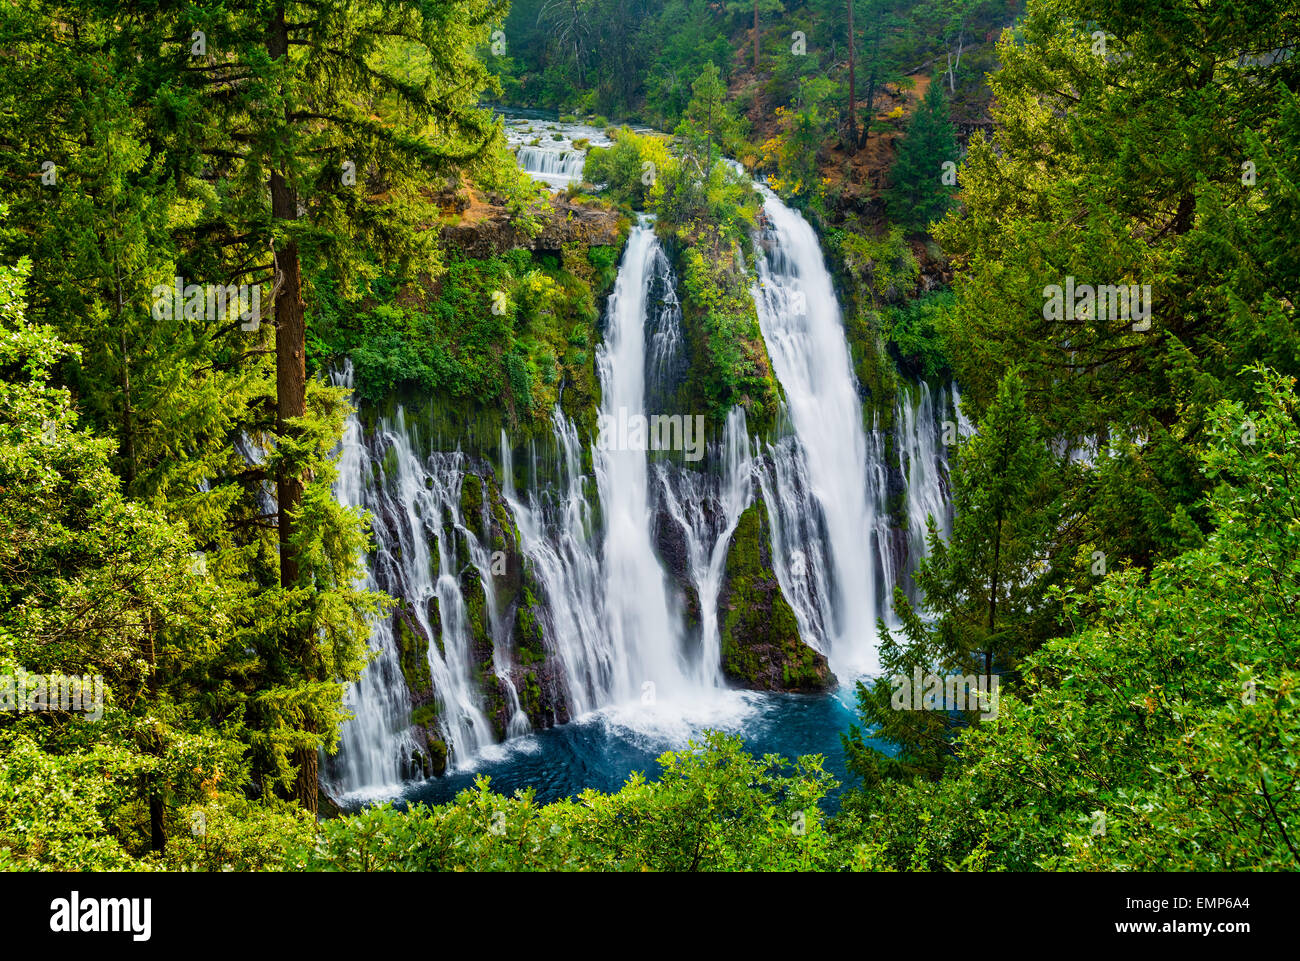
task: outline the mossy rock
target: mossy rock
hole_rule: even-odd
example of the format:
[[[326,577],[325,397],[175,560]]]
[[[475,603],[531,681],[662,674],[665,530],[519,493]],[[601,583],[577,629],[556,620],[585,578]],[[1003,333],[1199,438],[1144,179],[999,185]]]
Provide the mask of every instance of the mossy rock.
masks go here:
[[[487,602],[482,583],[479,579],[477,571],[471,567],[462,578],[462,592],[467,616],[470,640],[475,650],[476,662],[482,662],[482,648],[486,648],[487,657],[491,657],[492,641],[489,618],[486,610]]]
[[[441,776],[446,772],[448,750],[445,742],[440,739],[430,738],[428,742],[429,752],[429,771],[432,776]]]
[[[411,719],[413,726],[431,728],[436,724],[438,717],[437,707],[435,703],[429,702],[415,707],[412,712]]]
[[[770,552],[770,534],[766,508],[757,500],[742,514],[730,544],[719,602],[722,668],[726,677],[750,689],[811,692],[825,690],[836,684],[825,657],[806,645],[799,636],[797,620],[780,587],[772,567]]]
[[[463,522],[481,543],[484,539],[483,512],[483,483],[480,477],[475,473],[468,471],[463,475],[460,497],[460,509]]]
[[[525,677],[524,683],[519,690],[521,706],[524,711],[535,724],[542,713],[543,707],[543,700],[541,686],[536,673],[530,670]]]
[[[425,695],[432,691],[432,680],[427,653],[427,643],[418,627],[413,627],[409,621],[410,616],[403,606],[393,614],[392,626],[394,637],[397,643],[401,668],[408,687],[413,696]]]
[[[669,244],[681,289],[682,318],[690,369],[677,396],[687,410],[707,412],[711,434],[719,434],[733,405],[743,406],[751,435],[766,436],[775,425],[782,393],[773,371],[750,288],[752,274],[736,270],[735,247],[715,232],[701,230],[690,244]]]
[[[445,648],[442,633],[442,624],[440,610],[440,601],[438,596],[435,594],[429,598],[426,609],[429,622],[433,629],[433,642],[437,647],[440,654],[445,655]]]
[[[389,444],[385,451],[383,461],[383,473],[385,477],[391,478],[396,475],[398,468],[398,461],[399,455],[395,444]]]
[[[530,572],[525,575],[526,581],[519,598],[519,603],[516,609],[513,630],[513,637],[519,663],[526,666],[543,662],[546,657],[542,628],[537,613],[540,607],[534,592],[535,585]]]

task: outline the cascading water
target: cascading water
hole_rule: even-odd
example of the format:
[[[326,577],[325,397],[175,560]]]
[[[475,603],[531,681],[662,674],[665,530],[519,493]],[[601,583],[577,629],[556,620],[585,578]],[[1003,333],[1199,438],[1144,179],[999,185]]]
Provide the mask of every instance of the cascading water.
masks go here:
[[[647,454],[645,437],[619,433],[591,449],[588,470],[581,430],[555,406],[551,438],[516,448],[501,431],[499,487],[537,595],[534,610],[555,682],[554,720],[596,719],[640,733],[671,731],[676,744],[704,726],[733,727],[754,709],[755,695],[728,690],[722,675],[718,602],[731,540],[743,511],[760,495],[768,514],[773,568],[805,642],[827,654],[842,683],[875,669],[876,617],[889,622],[892,585],[910,586],[929,513],[948,529],[947,456],[939,437],[944,419],[954,415],[968,432],[955,398],[922,385],[898,399],[892,438],[878,426],[865,430],[836,297],[814,233],[802,218],[768,193],[755,296],[762,332],[786,398],[781,427],[771,439],[750,441],[742,409],[734,408],[702,463],[687,467],[678,458]],[[340,464],[339,499],[373,513],[375,549],[364,584],[402,599],[398,614],[375,621],[371,641],[377,655],[347,697],[355,717],[343,727],[341,752],[323,765],[323,780],[334,797],[391,795],[422,772],[411,759],[419,747],[398,639],[399,621],[425,645],[440,736],[446,741],[450,771],[470,771],[501,734],[515,743],[532,728],[521,703],[510,610],[498,610],[491,552],[462,514],[462,490],[470,459],[458,452],[428,451],[399,409],[364,436],[356,416],[348,421]],[[614,426],[666,408],[688,372],[680,310],[668,261],[644,218],[631,232],[606,313],[604,339],[596,354],[603,418]],[[564,155],[590,131],[566,127],[561,141],[521,120],[507,124],[521,163],[543,179],[581,176],[581,162]],[[481,587],[492,648],[489,663],[473,638],[465,593]],[[505,705],[486,705],[481,683],[494,675]]]
[[[439,706],[439,725],[451,767],[462,765],[496,738],[476,677],[479,673],[462,575],[474,578],[485,595],[483,606],[492,640],[492,670],[506,699],[506,735],[526,734],[531,729],[510,674],[508,632],[498,613],[490,550],[471,529],[462,513],[462,489],[467,459],[460,452],[419,454],[416,434],[405,422],[405,411],[399,406],[393,421],[380,420],[367,448],[356,415],[349,419],[345,432],[337,493],[343,503],[361,506],[372,512],[375,547],[365,586],[401,599],[398,613],[373,623],[371,641],[378,654],[349,692],[348,703],[355,717],[343,726],[340,752],[328,761],[325,782],[339,796],[392,793],[413,774],[412,756],[418,746],[411,733],[411,702],[394,633],[398,618],[424,641],[433,694]]]
[[[527,172],[539,175],[539,179],[562,179],[570,181],[580,177],[585,163],[585,153],[579,150],[571,149],[558,150],[526,145],[518,148],[517,157],[520,166]]]
[[[337,798],[360,795],[393,793],[410,774],[410,759],[417,746],[409,732],[410,697],[401,669],[391,619],[383,618],[372,621],[370,640],[373,657],[357,683],[348,688],[344,706],[354,717],[342,726],[340,752],[333,756],[326,755],[321,775],[330,793]],[[364,442],[360,422],[355,412],[345,421],[335,492],[342,505],[376,511],[375,491],[364,482],[372,474],[371,456]],[[376,551],[373,563],[367,564],[360,587],[367,590],[381,589],[375,573],[393,563],[380,540],[384,533],[376,529]],[[353,387],[353,369],[350,361],[332,376],[335,386]]]
[[[567,683],[569,707],[573,715],[585,714],[600,705],[613,685],[614,666],[604,611],[605,585],[597,549],[596,526],[587,496],[578,431],[556,405],[552,421],[555,443],[559,454],[554,482],[543,482],[536,445],[532,445],[529,490],[522,495],[514,488],[511,446],[503,430],[501,444],[505,496],[515,518],[520,534],[521,546],[546,597],[545,633],[561,664]]]
[[[506,117],[505,128],[507,143],[515,150],[518,166],[534,178],[557,190],[581,179],[588,147],[607,147],[612,143],[603,130],[586,125],[548,123],[534,117]]]
[[[687,572],[699,605],[700,617],[698,653],[694,659],[696,683],[703,687],[721,687],[721,636],[719,626],[718,598],[722,585],[728,547],[741,515],[752,500],[754,468],[743,409],[735,406],[729,413],[722,442],[714,460],[719,469],[716,476],[663,463],[655,465],[657,485],[665,512],[682,532],[686,548]]]
[[[899,468],[907,490],[906,506],[908,518],[906,572],[909,598],[915,603],[920,598],[910,579],[918,563],[928,552],[929,521],[932,517],[940,535],[946,540],[951,532],[951,510],[948,486],[948,461],[942,431],[949,430],[954,440],[958,437],[956,422],[949,419],[946,394],[939,392],[937,406],[929,386],[923,382],[916,389],[915,403],[909,390],[900,391],[896,408]]]
[[[773,517],[773,526],[793,535],[791,528],[800,527],[799,537],[782,544],[782,552],[800,543],[800,553],[777,557],[777,572],[784,590],[788,582],[794,595],[812,601],[812,591],[795,585],[807,576],[810,552],[819,578],[816,614],[806,609],[799,617],[801,624],[820,624],[820,641],[834,671],[846,679],[876,669],[876,623],[881,574],[877,503],[880,489],[877,471],[868,469],[868,444],[838,304],[813,228],[763,187],[765,213],[771,226],[759,240],[767,255],[760,257],[754,295],[763,335],[778,379],[783,389],[798,445],[772,452],[773,460],[802,456],[804,472],[789,464],[772,472],[796,484],[801,497],[787,493],[782,499],[801,520],[793,522],[790,515]],[[823,521],[820,532],[823,550],[816,550],[808,513],[808,494],[814,500]],[[873,444],[872,462],[880,456]]]
[[[552,419],[556,458],[547,458],[531,447],[527,492],[515,491],[512,447],[503,431],[501,443],[505,495],[519,527],[522,548],[546,597],[545,634],[564,670],[573,716],[633,702],[639,710],[636,722],[678,720],[689,712],[708,709],[708,691],[721,691],[717,602],[729,538],[751,496],[751,462],[743,412],[738,407],[729,415],[721,443],[710,450],[706,463],[718,467],[713,473],[687,469],[671,460],[650,461],[645,437],[624,436],[616,428],[646,414],[650,397],[663,395],[663,386],[681,373],[681,317],[668,260],[646,221],[633,228],[608,307],[606,338],[596,357],[602,388],[601,414],[615,430],[591,451],[599,509],[593,509],[577,429],[556,406]],[[700,606],[701,626],[693,645],[683,625],[680,606],[655,548],[656,524],[675,524],[686,546],[688,578]]]
[[[644,221],[633,228],[610,302],[605,340],[596,355],[602,391],[601,419],[619,429],[597,446],[594,463],[605,521],[604,564],[606,581],[605,606],[613,649],[613,676],[607,699],[624,702],[646,691],[654,691],[654,698],[683,696],[687,683],[687,672],[681,658],[682,628],[678,611],[670,604],[664,573],[653,546],[651,534],[652,510],[646,432],[638,440],[632,428],[624,432],[621,427],[645,416],[645,390],[647,298],[655,272],[667,273],[667,260],[651,229]]]

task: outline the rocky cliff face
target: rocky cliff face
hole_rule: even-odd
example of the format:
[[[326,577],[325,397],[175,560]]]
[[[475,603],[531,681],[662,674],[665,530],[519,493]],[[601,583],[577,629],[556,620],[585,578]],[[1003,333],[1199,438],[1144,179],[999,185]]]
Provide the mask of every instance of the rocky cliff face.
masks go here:
[[[455,539],[453,557],[468,624],[473,678],[486,715],[498,740],[506,737],[511,708],[506,685],[497,672],[498,660],[505,664],[505,673],[518,696],[520,707],[534,729],[545,728],[570,719],[561,670],[542,643],[540,594],[528,562],[519,547],[519,536],[490,465],[475,461],[466,468],[460,492],[460,515],[465,529],[491,553],[491,599],[470,553],[470,539],[445,516],[441,528]],[[404,598],[391,616],[401,666],[411,697],[411,722],[420,750],[412,761],[429,776],[445,772],[448,748],[439,718],[443,708],[434,690],[427,653],[431,645],[444,651],[439,604],[437,597],[429,598],[426,620],[434,632],[430,637]],[[438,554],[431,553],[432,578],[440,577]],[[379,516],[375,523],[396,523]]]
[[[725,578],[718,598],[723,673],[732,681],[750,689],[808,692],[830,689],[836,682],[825,657],[801,641],[795,616],[781,589],[772,566],[770,530],[766,509],[760,501],[754,501],[742,515],[733,536],[727,557]]]
[[[531,213],[543,223],[540,233],[531,235],[520,227],[520,220],[509,213],[504,205],[492,202],[494,198],[488,197],[486,203],[472,203],[461,212],[459,222],[444,227],[441,236],[445,245],[458,248],[471,258],[486,258],[518,248],[562,254],[566,247],[576,244],[585,246],[620,245],[621,239],[620,214],[613,210],[587,205],[572,204],[561,197],[551,197],[548,205]]]

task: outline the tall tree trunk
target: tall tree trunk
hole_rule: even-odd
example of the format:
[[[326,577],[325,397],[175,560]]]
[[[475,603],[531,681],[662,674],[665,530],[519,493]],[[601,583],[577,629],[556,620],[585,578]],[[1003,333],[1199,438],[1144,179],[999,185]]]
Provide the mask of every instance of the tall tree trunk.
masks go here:
[[[850,153],[856,152],[858,141],[858,131],[856,117],[855,58],[854,0],[846,0],[848,27],[849,66],[849,96],[848,105],[849,127]]]
[[[290,241],[275,250],[275,267],[279,289],[275,302],[277,404],[276,434],[286,438],[294,432],[289,420],[304,416],[306,385],[305,360],[305,318],[301,287],[301,270],[296,242]],[[300,476],[282,467],[276,477],[281,586],[288,591],[299,584],[299,564],[291,544],[292,526],[291,515],[302,501],[303,484]],[[295,789],[297,800],[314,814],[318,809],[317,756],[315,749],[299,748],[295,758],[299,768]],[[274,168],[270,175],[272,216],[275,220],[292,221],[298,218],[298,198],[282,171]],[[281,4],[276,9],[266,46],[272,61],[287,56],[289,44],[284,8]],[[309,671],[311,637],[296,638],[303,665]],[[304,725],[306,731],[315,730],[310,717]],[[291,122],[286,114],[286,127]]]
[[[318,815],[319,800],[318,795],[319,787],[318,754],[315,749],[303,748],[297,751],[296,759],[299,769],[295,787],[295,797],[302,807],[314,815]],[[314,722],[309,722],[307,726],[309,730],[314,730]]]
[[[120,382],[123,398],[120,452],[123,462],[123,492],[130,497],[136,474],[132,399],[129,369],[130,357],[127,345],[125,326],[122,319],[125,303],[119,256],[120,245],[116,242],[113,244],[116,306],[116,326],[118,330],[122,364]],[[151,851],[162,853],[166,845],[165,812],[162,781],[158,773],[148,773],[141,779],[149,811]],[[147,626],[147,641],[143,652],[149,667],[147,684],[151,701],[157,704],[159,691],[156,658],[156,639],[151,616]],[[161,755],[156,739],[151,736],[146,747],[147,752],[156,756]],[[112,224],[119,224],[115,193],[112,204]],[[115,234],[114,241],[119,241],[120,235]]]
[[[296,242],[290,241],[275,251],[275,269],[279,291],[275,301],[277,399],[276,433],[282,437],[290,435],[289,420],[305,414],[306,375],[305,370],[305,319],[301,291],[301,273]],[[300,478],[281,469],[276,476],[280,551],[281,586],[287,589],[297,586],[299,565],[290,544],[292,525],[290,515],[301,501],[303,486]],[[298,214],[297,196],[281,171],[275,168],[269,176],[273,219],[283,221],[296,221]],[[277,9],[266,49],[274,61],[288,53],[288,34],[283,6]]]
[[[283,438],[294,432],[289,420],[304,416],[306,384],[305,361],[305,319],[301,291],[301,278],[298,250],[295,242],[289,242],[275,252],[275,263],[280,289],[275,301],[277,406],[276,433]],[[280,550],[280,585],[287,590],[297,586],[299,575],[297,559],[290,543],[292,528],[291,514],[299,505],[303,491],[302,478],[282,468],[276,477]],[[297,197],[279,171],[271,173],[272,212],[275,219],[296,219]]]
[[[146,775],[145,784],[148,801],[150,824],[150,846],[153,851],[161,853],[165,850],[166,843],[165,812],[163,794],[163,784],[161,776],[157,772]],[[144,652],[149,666],[148,687],[151,701],[156,704],[159,698],[159,680],[156,659],[156,633],[151,615],[147,623],[147,645]],[[149,738],[149,753],[161,756],[161,747],[156,736],[152,733]]]
[[[120,449],[124,467],[123,490],[130,497],[136,474],[136,459],[134,442],[133,414],[129,368],[129,354],[127,346],[125,330],[120,324],[120,308],[119,311],[119,332],[122,361],[121,383],[124,399],[123,417]]]
[[[120,231],[115,226],[113,247],[114,253],[115,296],[116,300],[115,324],[119,332],[122,368],[120,380],[124,404],[121,431],[120,452],[123,462],[124,479],[123,490],[127,497],[131,496],[136,474],[136,460],[134,442],[133,413],[129,369],[130,357],[128,351],[125,326],[122,319],[126,301],[123,286],[120,259]],[[119,225],[117,195],[114,191],[112,203],[112,224]]]
[[[995,626],[997,599],[999,586],[1000,545],[1002,521],[1000,516],[997,520],[995,532],[992,575],[988,625],[989,637],[985,653],[985,671],[986,675],[992,676],[993,637]]]
[[[754,68],[756,75],[759,70],[760,47],[759,30],[759,0],[754,0]]]
[[[870,127],[874,119],[874,100],[877,78],[879,56],[878,52],[879,46],[879,28],[878,23],[873,35],[872,56],[865,109],[866,113],[866,121],[862,128],[861,140],[858,146],[864,146],[868,138]]]

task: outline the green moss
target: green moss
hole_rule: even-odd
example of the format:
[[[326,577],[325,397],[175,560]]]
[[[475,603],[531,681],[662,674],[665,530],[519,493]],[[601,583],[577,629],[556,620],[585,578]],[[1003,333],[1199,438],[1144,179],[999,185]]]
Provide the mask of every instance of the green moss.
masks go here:
[[[440,601],[436,594],[428,600],[428,619],[433,631],[433,642],[441,655],[445,656],[445,648],[442,633],[442,624],[440,612]],[[436,550],[430,553],[436,554]]]
[[[440,776],[445,772],[448,752],[445,742],[441,740],[430,739],[428,743],[430,751],[429,762],[430,773],[434,776]]]
[[[493,542],[494,549],[510,551],[519,543],[519,533],[513,518],[498,487],[494,483],[491,487],[490,508],[491,515],[496,525]]]
[[[396,476],[398,469],[398,454],[396,445],[390,444],[385,451],[383,462],[383,474],[390,478]]]
[[[894,399],[901,382],[897,360],[902,354],[922,350],[927,354],[918,363],[924,367],[939,363],[933,343],[924,340],[924,324],[904,327],[907,342],[902,351],[890,341],[890,332],[896,325],[892,318],[917,287],[921,268],[900,230],[896,228],[877,238],[864,229],[830,229],[825,232],[823,246],[845,301],[845,329],[855,373],[867,396],[863,408],[864,425],[869,431],[876,424],[887,430],[893,427]]]
[[[519,692],[521,707],[528,716],[535,721],[541,718],[543,704],[541,686],[536,674],[530,670],[526,676],[522,687]]]
[[[463,576],[462,590],[467,616],[471,643],[491,645],[491,638],[488,619],[486,615],[486,596],[476,573],[472,569]]]
[[[800,640],[796,616],[780,589],[768,555],[770,536],[765,508],[756,501],[741,515],[728,552],[723,597],[724,610],[720,627],[722,666],[725,674],[752,686],[793,690],[821,689],[827,686],[831,677],[824,658]]]
[[[620,246],[591,246],[580,239],[567,243],[560,259],[519,249],[488,258],[470,258],[452,249],[444,273],[429,285],[401,284],[393,277],[384,278],[356,300],[338,306],[328,337],[330,353],[351,356],[356,370],[356,395],[363,403],[363,420],[373,428],[379,414],[399,398],[411,419],[424,420],[428,438],[460,439],[466,452],[494,453],[503,427],[516,439],[549,436],[551,412],[557,401],[574,421],[594,426],[598,387],[592,345],[597,342],[601,305],[613,283]]]
[[[483,483],[477,474],[467,471],[463,476],[460,497],[460,511],[464,524],[475,536],[480,542],[484,540],[483,519]]]
[[[432,680],[427,655],[427,651],[421,637],[411,629],[404,616],[404,612],[400,610],[393,615],[393,629],[399,652],[400,664],[409,690],[416,695],[424,694],[432,691]]]
[[[856,378],[866,394],[862,409],[864,429],[871,431],[878,426],[885,431],[892,429],[894,416],[894,399],[901,385],[898,372],[879,328],[879,315],[869,310],[852,309],[845,321],[845,331]]]
[[[736,247],[720,230],[704,227],[695,232],[690,243],[673,245],[675,266],[680,279],[683,320],[692,365],[679,403],[684,411],[705,411],[715,432],[721,429],[732,406],[743,406],[751,433],[764,435],[775,425],[781,394],[762,335],[754,300],[750,292],[751,274],[738,268]]]
[[[535,612],[537,608],[532,592],[526,588],[516,611],[513,635],[518,658],[521,664],[525,666],[545,661],[545,653],[542,630]]]

